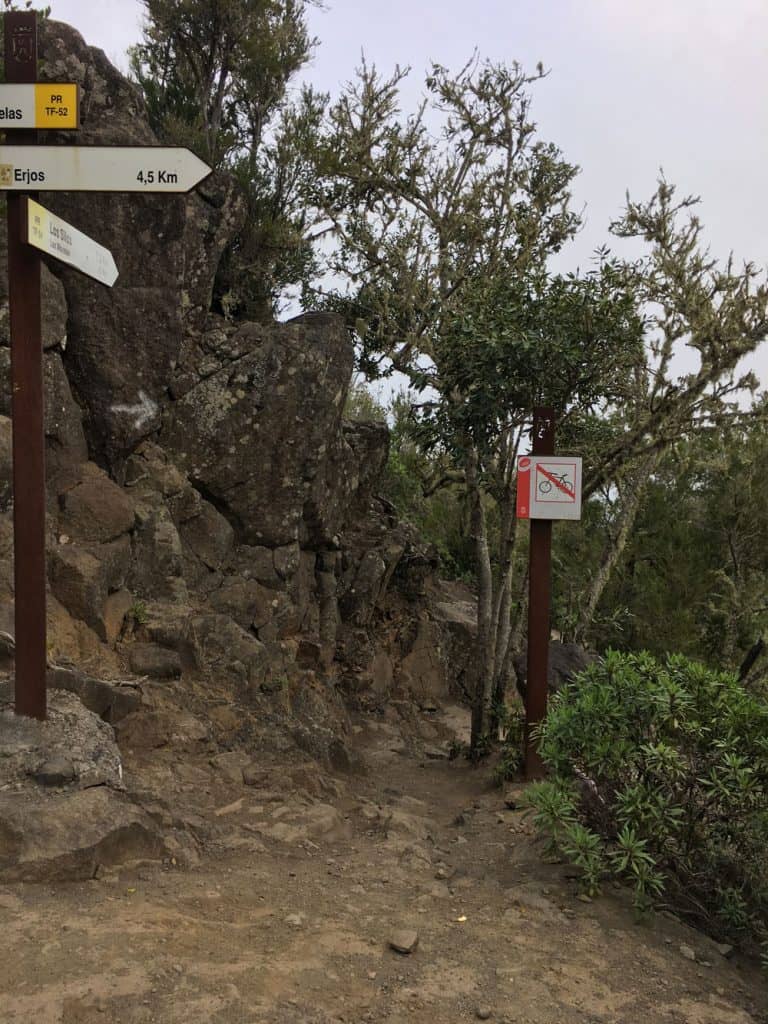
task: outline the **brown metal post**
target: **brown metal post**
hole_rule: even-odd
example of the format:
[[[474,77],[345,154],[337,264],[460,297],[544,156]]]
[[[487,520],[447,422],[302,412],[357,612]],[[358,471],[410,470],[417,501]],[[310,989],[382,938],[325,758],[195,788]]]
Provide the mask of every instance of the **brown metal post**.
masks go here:
[[[525,750],[525,773],[528,780],[544,777],[544,766],[532,737],[532,728],[546,717],[548,689],[548,661],[550,630],[551,553],[552,521],[540,519],[530,519],[529,600],[528,622]],[[534,409],[532,455],[554,455],[555,427],[554,409],[546,407]],[[531,486],[537,486],[534,477]]]
[[[22,242],[27,196],[8,192],[8,272],[11,346],[13,451],[15,619],[15,712],[43,720],[46,716],[46,607],[44,423],[40,280],[40,259],[34,249]],[[33,83],[37,81],[37,20],[35,12],[9,12],[4,15],[4,47],[6,82],[11,83]],[[35,130],[15,130],[12,142],[33,144],[38,140]]]

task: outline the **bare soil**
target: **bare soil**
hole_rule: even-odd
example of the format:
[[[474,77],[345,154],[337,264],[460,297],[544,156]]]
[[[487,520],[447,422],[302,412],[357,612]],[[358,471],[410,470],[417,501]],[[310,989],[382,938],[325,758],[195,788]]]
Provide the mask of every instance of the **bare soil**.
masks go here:
[[[768,992],[756,964],[741,956],[725,959],[711,940],[666,915],[636,922],[626,890],[610,888],[599,900],[584,902],[568,865],[549,863],[522,810],[506,807],[504,792],[492,785],[489,770],[430,756],[403,736],[393,721],[368,719],[356,725],[356,750],[368,767],[364,775],[329,778],[312,766],[263,760],[246,786],[204,754],[184,760],[162,751],[126,765],[134,783],[165,794],[165,803],[199,838],[202,854],[192,867],[177,863],[137,867],[80,884],[0,886],[0,1021],[4,1024],[321,1024],[363,1022],[454,1024],[481,1019],[518,1024],[743,1024],[768,1021]],[[419,944],[405,956],[388,947],[399,929],[416,930]],[[443,726],[464,729],[464,712],[450,708],[441,714]]]

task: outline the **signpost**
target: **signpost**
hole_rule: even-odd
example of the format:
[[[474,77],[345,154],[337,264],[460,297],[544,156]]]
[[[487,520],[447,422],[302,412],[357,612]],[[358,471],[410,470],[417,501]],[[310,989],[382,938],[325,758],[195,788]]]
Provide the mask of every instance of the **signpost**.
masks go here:
[[[42,719],[46,718],[46,607],[44,426],[40,282],[41,251],[111,287],[119,274],[110,251],[38,204],[28,193],[43,191],[78,191],[160,193],[186,193],[211,173],[211,169],[187,149],[171,147],[37,146],[37,129],[76,129],[78,125],[78,87],[74,84],[37,83],[37,19],[34,11],[4,13],[5,84],[0,86],[0,131],[13,132],[13,145],[0,145],[0,189],[8,192],[8,270],[12,391],[15,604],[15,713]]]
[[[188,192],[211,173],[211,169],[189,150],[177,147],[86,146],[82,147],[1,145],[0,150],[0,189],[12,191],[73,191],[171,193]]]
[[[76,84],[44,83],[30,83],[16,84],[0,84],[0,129],[77,129],[79,125],[78,88]]]
[[[46,640],[45,497],[42,348],[41,338],[40,257],[35,250],[23,244],[22,232],[24,197],[11,195],[7,204],[9,311],[10,322],[13,443],[15,652],[15,712],[42,720],[46,714]],[[34,83],[37,72],[37,39],[36,16],[34,12],[13,12],[4,15],[4,48],[6,79],[12,83]],[[28,145],[37,142],[37,132],[25,130],[16,135],[17,140]]]
[[[534,410],[532,455],[518,459],[517,490],[517,518],[530,519],[529,589],[525,751],[525,772],[528,779],[542,778],[544,767],[532,735],[534,727],[546,717],[548,690],[548,662],[550,630],[551,545],[552,521],[556,519],[578,520],[581,516],[581,493],[582,461],[579,457],[554,456],[555,418],[553,409],[541,407]]]
[[[26,243],[82,272],[109,287],[113,286],[119,273],[111,252],[33,200],[26,199],[26,229],[23,238]]]

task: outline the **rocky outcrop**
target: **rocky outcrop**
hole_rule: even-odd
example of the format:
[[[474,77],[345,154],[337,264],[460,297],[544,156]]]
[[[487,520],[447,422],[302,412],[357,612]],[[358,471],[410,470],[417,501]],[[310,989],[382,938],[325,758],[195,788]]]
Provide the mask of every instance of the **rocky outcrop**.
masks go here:
[[[25,792],[0,794],[0,877],[5,881],[41,882],[86,880],[94,877],[99,869],[161,859],[166,849],[159,830],[144,811],[125,796],[103,787],[58,794],[36,794],[34,798]]]
[[[86,414],[85,429],[91,453],[118,474],[124,459],[138,442],[158,430],[170,383],[195,347],[192,341],[207,313],[219,254],[245,214],[244,204],[232,182],[216,177],[190,195],[48,194],[46,205],[112,251],[121,272],[114,289],[100,288],[78,273],[61,267],[52,268],[63,284],[69,329],[64,361],[69,381]],[[151,145],[157,142],[147,123],[139,90],[115,69],[100,50],[87,46],[77,31],[59,22],[48,21],[42,36],[41,53],[49,79],[76,82],[82,88],[80,144]]]
[[[341,527],[351,494],[340,494],[345,478],[335,478],[333,487],[327,483],[336,465],[343,462],[341,427],[342,409],[352,372],[353,352],[341,319],[330,315],[309,315],[273,328],[247,323],[227,339],[226,347],[210,355],[222,364],[209,372],[169,407],[161,441],[200,492],[225,513],[241,543],[276,548],[299,544],[300,540],[314,548],[329,543]]]
[[[160,833],[147,814],[124,794],[122,762],[112,729],[70,692],[55,690],[49,694],[49,719],[43,723],[14,716],[8,705],[0,703],[0,863],[0,879],[7,881],[39,881],[93,878],[97,868],[139,860],[160,858],[165,848]]]
[[[425,603],[428,581],[438,562],[375,493],[390,450],[386,424],[343,420],[353,365],[353,344],[339,316],[311,313],[280,324],[233,323],[210,310],[218,258],[240,226],[245,206],[233,181],[215,174],[188,196],[48,194],[46,204],[114,252],[121,276],[111,290],[51,261],[43,275],[48,492],[49,650],[55,678],[115,726],[124,749],[161,749],[164,745],[289,743],[343,771],[353,768],[344,741],[350,725],[342,696],[386,702],[391,696],[430,703],[449,696],[456,665],[469,660]],[[153,144],[137,89],[68,27],[48,20],[42,43],[47,76],[81,85],[83,126],[78,143]],[[11,563],[10,390],[0,385],[0,629],[13,628],[13,579]],[[8,380],[7,295],[0,284],[0,373]],[[140,689],[119,685],[130,675]]]

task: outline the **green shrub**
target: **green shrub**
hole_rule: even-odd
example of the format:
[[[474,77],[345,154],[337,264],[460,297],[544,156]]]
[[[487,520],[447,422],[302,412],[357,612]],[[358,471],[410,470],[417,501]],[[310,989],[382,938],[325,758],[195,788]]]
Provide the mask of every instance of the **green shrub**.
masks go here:
[[[133,602],[128,611],[128,615],[136,625],[144,625],[148,620],[148,613],[146,603],[143,601],[138,599]]]
[[[561,853],[583,868],[585,889],[594,893],[605,876],[631,882],[639,911],[662,903],[720,936],[768,938],[768,701],[744,688],[732,674],[718,672],[674,654],[661,663],[648,654],[625,654],[609,651],[604,660],[588,667],[555,697],[539,734],[541,754],[552,778],[531,788],[529,797],[537,824]]]
[[[505,704],[500,707],[494,707],[494,713],[499,725],[501,733],[501,742],[499,748],[499,757],[494,770],[494,779],[498,785],[503,785],[507,781],[517,778],[523,770],[524,764],[525,713],[521,706],[509,706]]]

